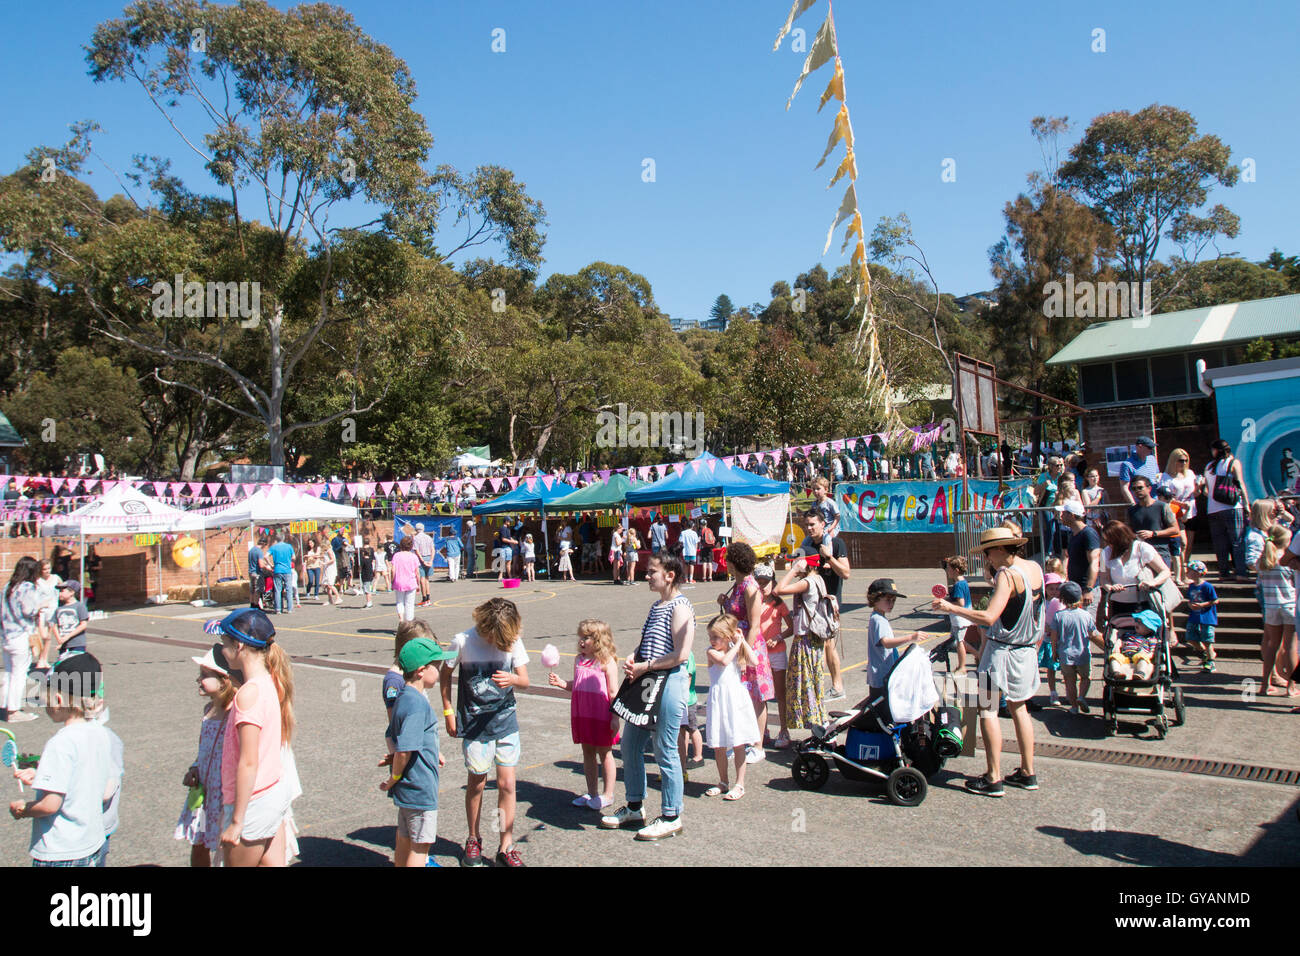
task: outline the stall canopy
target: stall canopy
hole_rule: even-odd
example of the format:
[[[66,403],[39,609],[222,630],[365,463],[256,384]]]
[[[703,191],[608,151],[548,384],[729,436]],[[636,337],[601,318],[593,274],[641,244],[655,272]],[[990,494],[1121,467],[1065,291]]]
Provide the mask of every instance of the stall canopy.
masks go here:
[[[520,484],[513,490],[490,501],[472,508],[473,515],[525,512],[539,512],[552,509],[552,502],[576,491],[573,487],[551,476],[531,476],[521,480]]]
[[[453,468],[475,468],[488,467],[492,464],[491,460],[471,452],[465,452],[454,457],[451,463]]]
[[[163,533],[204,529],[206,521],[202,515],[177,509],[146,495],[124,483],[120,483],[80,508],[67,514],[55,515],[41,525],[40,534],[49,537],[106,536],[142,533]],[[206,527],[214,526],[208,521]]]
[[[660,481],[626,492],[626,504],[634,506],[723,497],[789,494],[790,483],[767,479],[730,466],[706,452],[687,464],[680,473],[675,473]]]
[[[649,483],[636,482],[621,474],[613,474],[606,481],[590,485],[573,493],[547,503],[547,510],[551,512],[596,510],[616,508],[623,506],[628,492],[644,487],[649,487]]]
[[[325,521],[352,521],[360,515],[357,508],[328,501],[300,491],[277,480],[260,489],[247,498],[206,516],[207,527],[222,527],[271,524],[310,520]]]

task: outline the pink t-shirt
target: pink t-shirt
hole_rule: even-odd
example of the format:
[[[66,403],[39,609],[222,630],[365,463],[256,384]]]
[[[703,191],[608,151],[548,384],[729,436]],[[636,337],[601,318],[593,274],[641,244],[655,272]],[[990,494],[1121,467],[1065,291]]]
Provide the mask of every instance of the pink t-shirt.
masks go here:
[[[392,583],[394,591],[414,591],[417,587],[417,576],[420,563],[419,558],[411,551],[398,551],[391,560],[393,574]]]
[[[1045,629],[1049,631],[1055,618],[1063,606],[1059,598],[1052,598],[1047,604],[1045,612]]]
[[[247,685],[257,686],[259,693],[256,705],[251,710],[241,710],[240,698],[237,693],[226,728],[221,764],[223,801],[232,805],[235,801],[236,773],[240,755],[240,747],[237,729],[239,725],[249,724],[259,727],[258,764],[252,794],[256,796],[279,782],[281,774],[281,710],[274,681],[268,673],[248,680]]]

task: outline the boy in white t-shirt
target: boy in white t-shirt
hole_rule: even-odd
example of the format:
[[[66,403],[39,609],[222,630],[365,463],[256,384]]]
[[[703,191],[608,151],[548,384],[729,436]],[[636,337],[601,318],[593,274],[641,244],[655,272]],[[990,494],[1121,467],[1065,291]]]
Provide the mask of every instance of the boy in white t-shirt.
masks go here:
[[[14,800],[9,807],[12,818],[33,820],[30,853],[35,867],[84,867],[96,866],[106,838],[104,826],[104,804],[112,797],[119,779],[113,772],[112,743],[107,729],[92,719],[103,709],[102,672],[98,660],[87,652],[57,663],[47,677],[48,696],[46,711],[51,720],[64,725],[46,744],[37,769],[15,770],[15,777],[36,789],[34,800]]]

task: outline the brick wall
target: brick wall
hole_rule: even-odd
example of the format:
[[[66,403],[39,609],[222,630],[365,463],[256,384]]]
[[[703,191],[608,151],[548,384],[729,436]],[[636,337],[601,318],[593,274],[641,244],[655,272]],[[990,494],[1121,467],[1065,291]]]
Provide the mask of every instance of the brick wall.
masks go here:
[[[1138,436],[1144,435],[1159,439],[1155,434],[1153,405],[1144,405],[1094,410],[1084,417],[1084,436],[1089,464],[1099,469],[1107,502],[1123,501],[1119,480],[1106,475],[1105,455],[1107,447],[1131,445]]]
[[[941,560],[954,553],[955,537],[952,533],[864,533],[843,533],[852,568],[873,569],[938,568]]]
[[[96,542],[88,539],[87,545],[94,543],[102,561],[97,602],[101,606],[141,604],[159,588],[158,547],[138,547],[130,540]],[[214,584],[222,577],[245,577],[248,528],[207,532],[206,543],[210,583]],[[18,558],[28,555],[41,559],[51,556],[55,540],[47,538],[7,538],[0,538],[0,581],[6,583]],[[173,542],[163,539],[162,546],[162,587],[165,591],[175,587],[193,587],[203,584],[201,565],[189,570],[178,567],[170,556]],[[71,541],[60,540],[74,551],[73,572],[74,578],[78,567],[76,559],[80,554],[80,539]]]

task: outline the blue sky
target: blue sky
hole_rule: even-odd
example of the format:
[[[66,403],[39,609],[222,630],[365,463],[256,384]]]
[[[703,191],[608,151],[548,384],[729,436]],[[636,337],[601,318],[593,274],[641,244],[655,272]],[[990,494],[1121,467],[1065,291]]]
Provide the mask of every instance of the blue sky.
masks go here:
[[[431,160],[468,171],[480,163],[505,164],[545,204],[550,222],[542,274],[572,272],[597,259],[623,264],[649,278],[659,307],[675,317],[702,318],[721,291],[738,305],[767,301],[773,281],[792,278],[820,260],[829,271],[846,261],[836,240],[825,258],[818,256],[843,189],[825,190],[836,162],[814,171],[832,124],[831,108],[815,113],[831,67],[811,76],[788,113],[784,107],[805,55],[771,46],[790,6],[785,0],[730,2],[377,2],[344,2],[368,34],[392,48],[411,67],[434,144]],[[1163,102],[1192,112],[1201,130],[1229,143],[1234,161],[1255,159],[1256,181],[1210,193],[1242,217],[1242,233],[1225,249],[1259,260],[1275,247],[1300,255],[1300,130],[1294,121],[1300,6],[1179,2],[1067,4],[873,3],[839,0],[835,12],[858,151],[859,198],[868,228],[881,216],[907,212],[943,290],[959,294],[991,287],[987,250],[1002,234],[1001,211],[1041,161],[1028,124],[1035,114],[1066,115],[1077,124],[1066,145],[1099,113]],[[126,169],[134,152],[167,155],[192,189],[209,188],[200,165],[132,84],[94,84],[86,75],[83,49],[98,22],[121,15],[122,2],[53,0],[37,4],[6,4],[0,20],[0,82],[10,93],[0,123],[0,169],[11,171],[34,144],[63,142],[72,121],[91,117],[105,127],[96,149],[115,168]],[[798,21],[810,44],[827,11],[821,0]],[[90,180],[103,196],[117,191],[110,173],[98,166]],[[493,29],[505,29],[506,52],[491,52]],[[956,182],[940,181],[944,159],[955,159]],[[1096,28],[1105,30],[1106,52],[1091,52]],[[642,182],[645,158],[655,162],[655,182]]]

